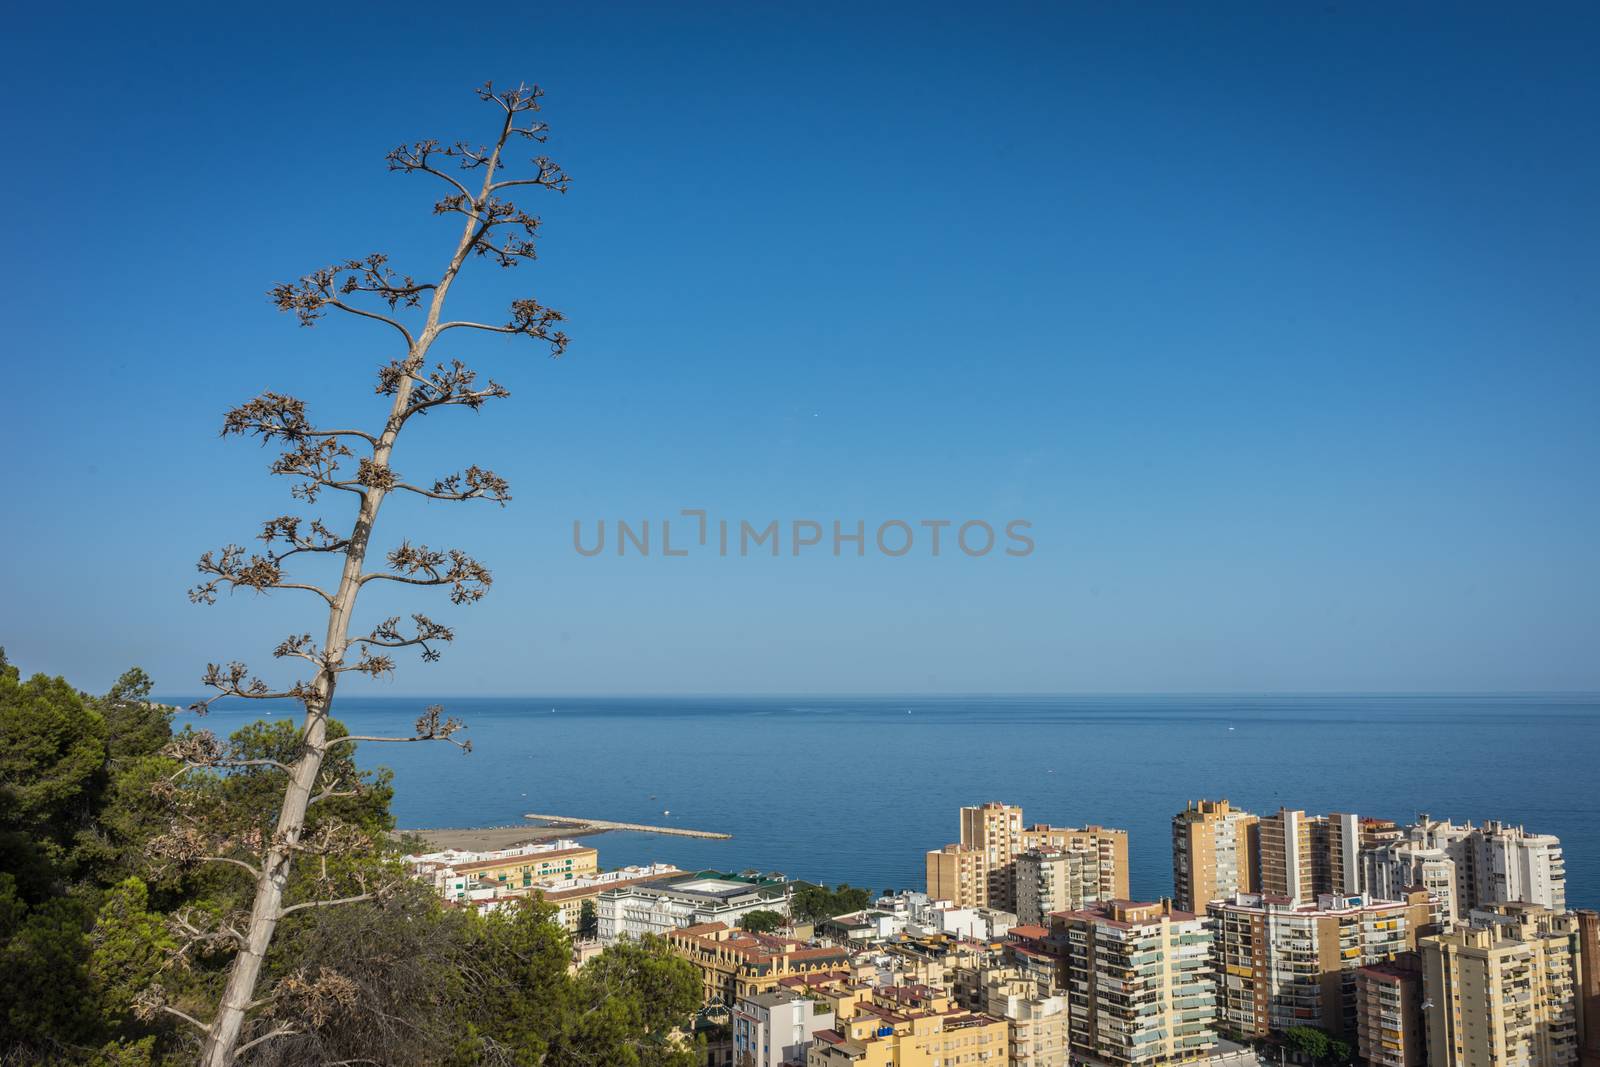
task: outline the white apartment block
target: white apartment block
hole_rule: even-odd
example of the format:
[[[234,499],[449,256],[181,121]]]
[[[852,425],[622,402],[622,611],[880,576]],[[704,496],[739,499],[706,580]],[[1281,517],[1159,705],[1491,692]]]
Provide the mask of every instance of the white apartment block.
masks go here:
[[[789,990],[775,990],[740,999],[730,1015],[735,1067],[781,1067],[804,1062],[815,1033],[832,1027],[834,1020],[832,1009],[825,1009],[823,1003]]]
[[[1557,912],[1566,908],[1565,862],[1560,840],[1552,835],[1533,833],[1492,820],[1476,827],[1469,823],[1458,825],[1422,814],[1415,824],[1405,828],[1404,841],[1426,848],[1442,850],[1455,865],[1455,913],[1458,918],[1476,909],[1499,903],[1520,902],[1538,904]]]
[[[605,944],[649,934],[663,935],[689,926],[719,921],[735,928],[742,916],[754,910],[769,910],[787,916],[789,912],[790,883],[763,879],[749,879],[711,874],[696,874],[670,881],[631,884],[604,891],[597,898],[598,937]]]
[[[1369,898],[1377,900],[1400,900],[1412,888],[1419,887],[1427,891],[1434,912],[1434,922],[1446,928],[1456,921],[1458,895],[1455,862],[1443,848],[1429,847],[1402,839],[1362,853],[1363,879]]]

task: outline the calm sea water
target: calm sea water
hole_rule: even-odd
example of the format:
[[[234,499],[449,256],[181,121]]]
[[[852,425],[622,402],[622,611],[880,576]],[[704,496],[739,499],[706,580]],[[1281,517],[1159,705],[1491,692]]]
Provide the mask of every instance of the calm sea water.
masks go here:
[[[1221,796],[1263,815],[1285,805],[1317,813],[1337,810],[1407,820],[1421,811],[1458,820],[1495,818],[1562,837],[1572,906],[1600,907],[1600,695],[1518,696],[1172,696],[889,698],[466,698],[441,701],[470,725],[471,755],[445,745],[363,745],[361,763],[395,771],[395,815],[404,828],[514,825],[528,811],[715,830],[735,835],[727,842],[610,832],[593,838],[605,866],[664,861],[686,868],[758,869],[873,888],[922,888],[924,851],[957,839],[958,807],[994,799],[1024,805],[1026,820],[1072,825],[1094,822],[1130,831],[1132,892],[1148,899],[1171,891],[1169,820],[1189,799]],[[405,733],[426,699],[366,698],[342,700],[335,713],[357,733]],[[215,709],[208,724],[220,734],[261,713],[259,708]]]

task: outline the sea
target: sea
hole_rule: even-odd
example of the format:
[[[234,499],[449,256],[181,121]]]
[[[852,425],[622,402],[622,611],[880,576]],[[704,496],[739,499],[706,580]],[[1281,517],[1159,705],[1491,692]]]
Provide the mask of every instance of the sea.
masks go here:
[[[924,852],[958,839],[958,808],[993,800],[1022,805],[1026,822],[1119,827],[1130,833],[1131,892],[1144,900],[1171,894],[1170,819],[1192,799],[1227,797],[1235,806],[1266,815],[1284,806],[1314,813],[1337,811],[1408,821],[1421,812],[1458,821],[1495,819],[1562,838],[1571,907],[1600,907],[1600,694],[1478,695],[1356,695],[857,696],[853,697],[363,697],[338,700],[334,713],[357,734],[404,734],[426,704],[439,703],[468,724],[471,753],[443,744],[361,745],[358,761],[394,772],[394,815],[403,829],[517,825],[531,812],[722,832],[731,840],[703,840],[623,831],[593,835],[603,867],[667,861],[685,869],[753,870],[880,890],[924,887]],[[221,735],[262,714],[262,706],[237,704],[214,709],[206,724]]]

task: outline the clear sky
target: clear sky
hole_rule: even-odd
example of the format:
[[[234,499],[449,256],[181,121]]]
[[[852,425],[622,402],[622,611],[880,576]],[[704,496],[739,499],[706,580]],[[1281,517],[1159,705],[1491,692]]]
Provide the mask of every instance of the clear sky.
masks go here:
[[[572,192],[543,198],[541,262],[504,275],[482,265],[463,281],[462,308],[490,314],[523,289],[569,313],[573,346],[563,360],[493,337],[448,346],[506,382],[514,398],[479,415],[445,412],[404,445],[395,466],[418,479],[477,461],[512,480],[511,507],[391,503],[380,533],[467,546],[495,568],[498,584],[480,606],[454,609],[430,594],[374,599],[369,614],[424,610],[459,627],[453,650],[361,691],[471,693],[1600,689],[1600,199],[1600,14],[1593,5],[1123,4],[1063,5],[652,5],[443,5],[206,6],[12,7],[4,36],[4,386],[0,441],[8,470],[0,579],[0,638],[14,661],[98,688],[137,662],[168,692],[190,691],[208,658],[264,664],[281,637],[324,625],[303,593],[189,605],[194,557],[297,509],[255,445],[217,438],[222,410],[267,388],[299,394],[331,419],[381,419],[370,371],[395,353],[386,333],[344,320],[304,331],[267,306],[265,288],[327,262],[382,250],[419,275],[436,271],[456,227],[429,217],[435,187],[384,171],[383,153],[403,140],[488,136],[494,116],[469,93],[483,79],[538,81]],[[834,558],[827,545],[796,558],[578,556],[572,521],[659,520],[695,506],[734,520],[1030,520],[1032,555]]]

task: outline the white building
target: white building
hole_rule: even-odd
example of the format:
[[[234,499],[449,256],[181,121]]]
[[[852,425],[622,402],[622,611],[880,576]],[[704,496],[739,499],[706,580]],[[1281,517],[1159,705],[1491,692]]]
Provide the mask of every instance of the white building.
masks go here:
[[[1456,922],[1458,894],[1455,862],[1444,848],[1430,847],[1411,841],[1399,840],[1362,852],[1363,883],[1367,888],[1367,896],[1375,900],[1402,900],[1410,889],[1419,887],[1427,891],[1433,906],[1434,922],[1446,928]]]
[[[934,902],[920,917],[904,926],[907,932],[917,936],[943,934],[962,939],[991,940],[1003,937],[1018,922],[1015,914],[986,907],[954,907],[945,902]]]
[[[790,990],[775,990],[740,999],[731,1016],[735,1067],[778,1067],[803,1062],[816,1031],[832,1028],[834,1020],[832,1009],[818,1010],[823,1004]]]
[[[1455,913],[1458,918],[1476,909],[1499,903],[1521,902],[1539,904],[1553,911],[1564,911],[1566,904],[1564,856],[1559,839],[1553,835],[1529,833],[1522,826],[1512,827],[1490,819],[1477,828],[1470,823],[1458,825],[1422,814],[1415,824],[1405,828],[1403,840],[1423,847],[1441,849],[1455,865]]]
[[[792,886],[786,881],[702,872],[669,881],[627,885],[602,892],[597,899],[599,938],[606,945],[625,938],[638,938],[648,934],[663,935],[679,928],[720,921],[730,927],[738,927],[740,918],[753,910],[771,910],[787,917]]]
[[[1559,839],[1553,835],[1528,833],[1523,827],[1510,827],[1490,820],[1484,823],[1473,840],[1473,864],[1474,909],[1496,903],[1521,902],[1539,904],[1554,912],[1566,911],[1564,858]]]

